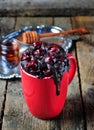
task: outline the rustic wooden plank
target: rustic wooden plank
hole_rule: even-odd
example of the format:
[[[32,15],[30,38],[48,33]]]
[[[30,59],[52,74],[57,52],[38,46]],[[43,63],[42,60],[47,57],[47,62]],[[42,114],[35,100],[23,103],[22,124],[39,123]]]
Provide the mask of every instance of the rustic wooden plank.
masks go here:
[[[11,17],[0,17],[0,35],[3,36],[1,35],[6,35],[14,31],[15,19]]]
[[[2,126],[2,121],[4,109],[5,101],[6,87],[7,83],[6,80],[1,80],[0,78],[0,130]]]
[[[87,130],[93,130],[94,128],[94,99],[93,101],[94,97],[94,46],[87,44],[84,42],[78,42],[77,44],[77,48],[79,63],[80,72],[81,78],[82,92],[85,109],[86,115],[87,126]]]
[[[71,84],[69,85],[68,90],[67,99],[65,103],[64,110],[62,111],[61,118],[61,130],[68,130],[66,129],[71,130],[76,130],[74,129],[80,130],[84,130],[85,128],[84,118],[83,111],[82,101],[81,98],[79,86],[78,75],[76,71],[76,74]],[[74,56],[75,56],[75,52],[72,52]]]
[[[94,23],[94,16],[76,16],[78,17],[73,17],[72,19],[73,27],[75,28],[86,27],[89,32],[94,33],[94,27],[93,29]]]
[[[16,29],[22,28],[26,26],[32,26],[45,25],[52,25],[53,24],[52,21],[52,17],[17,17],[16,25]]]
[[[0,130],[2,128],[3,122],[4,111],[6,99],[7,89],[7,81],[5,80],[0,80],[0,100],[1,98],[0,103],[0,122],[1,120],[0,125]],[[15,20],[14,18],[9,18],[5,17],[1,18],[0,16],[0,34],[1,36],[6,35],[13,31],[14,30]]]
[[[76,130],[74,129],[80,130],[84,130],[84,124],[83,109],[81,98],[79,86],[78,75],[76,71],[76,74],[72,82],[69,86],[68,89],[67,100],[66,100],[64,108],[60,116],[60,120],[61,130]],[[57,25],[59,25],[63,28],[67,29],[71,29],[72,27],[70,18],[66,17],[68,18],[55,18],[55,22],[53,22]],[[73,57],[77,57],[75,55],[75,48],[74,50],[73,48],[72,53],[75,56]]]
[[[67,16],[84,15],[94,15],[94,1],[92,0],[90,2],[87,0],[79,0],[81,1],[75,0],[68,1],[64,0],[58,0],[60,1],[54,0],[41,0],[43,1],[34,0],[30,1],[32,0],[25,0],[22,2],[19,1],[21,0],[1,0],[0,3],[0,16]]]
[[[75,17],[77,18],[72,18],[74,19],[73,22],[73,26],[74,28],[78,26],[82,27],[83,26],[87,27],[91,33],[83,38],[85,40],[78,42],[77,43],[77,51],[78,63],[80,72],[79,72],[81,77],[80,78],[80,82],[82,94],[85,110],[85,111],[84,115],[85,113],[86,120],[87,130],[93,130],[94,128],[94,99],[93,101],[94,95],[94,27],[93,29],[94,21],[94,17]]]
[[[3,128],[1,129],[6,130],[14,130],[21,129],[26,130],[27,128],[31,129],[30,128],[32,125],[32,117],[31,119],[30,114],[26,108],[25,110],[26,105],[24,101],[22,93],[21,84],[20,80],[12,80],[14,81],[9,81],[8,84],[8,88],[7,92],[6,103],[3,122]],[[29,127],[28,125],[29,123]],[[30,118],[27,118],[28,117]]]
[[[94,16],[89,17],[91,16],[79,16],[77,17],[72,17],[72,19],[71,19],[73,24],[73,28],[77,28],[84,27],[88,30],[89,34],[84,35],[80,36],[80,37],[82,41],[86,41],[84,42],[94,46],[94,36],[93,38],[94,30],[94,26],[93,28],[94,24]]]
[[[4,114],[4,110],[6,98],[7,88],[7,81],[5,80],[0,79],[0,130],[2,126],[2,123],[4,122],[2,122]],[[15,22],[14,18],[7,18],[5,17],[1,18],[0,16],[0,34],[1,36],[9,34],[12,30],[13,32],[13,26]]]
[[[70,17],[54,17],[54,25],[58,26],[64,29],[64,30],[69,29],[71,29],[71,24]]]

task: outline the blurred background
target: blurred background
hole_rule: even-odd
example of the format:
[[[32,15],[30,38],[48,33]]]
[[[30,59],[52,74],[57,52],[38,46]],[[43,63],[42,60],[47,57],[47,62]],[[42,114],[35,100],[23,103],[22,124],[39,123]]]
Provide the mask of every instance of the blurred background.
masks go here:
[[[20,0],[22,1],[18,0],[0,0],[0,16],[72,16],[77,15],[75,16],[80,15],[94,15],[94,0],[83,0],[77,1],[79,0],[58,0],[60,1],[54,0]]]

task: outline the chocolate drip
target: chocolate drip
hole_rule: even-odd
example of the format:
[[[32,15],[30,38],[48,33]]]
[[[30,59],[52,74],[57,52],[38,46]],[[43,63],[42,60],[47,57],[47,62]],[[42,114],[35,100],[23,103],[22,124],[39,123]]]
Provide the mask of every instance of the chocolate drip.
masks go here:
[[[58,78],[58,75],[54,67],[51,67],[52,73],[53,74],[53,78],[56,88],[56,94],[57,96],[60,95],[59,82],[60,84],[60,78]]]

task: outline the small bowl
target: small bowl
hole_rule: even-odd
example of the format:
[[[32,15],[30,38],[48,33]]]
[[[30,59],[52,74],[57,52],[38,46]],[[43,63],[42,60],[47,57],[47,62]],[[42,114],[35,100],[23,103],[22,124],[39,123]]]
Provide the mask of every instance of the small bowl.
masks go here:
[[[72,38],[71,40],[70,36],[66,35],[68,36],[63,36],[64,35],[60,36],[51,37],[43,38],[42,38],[39,40],[53,43],[55,43],[61,46],[66,52],[67,53],[71,47],[72,45]],[[5,72],[2,63],[3,65],[3,62],[1,58],[0,61],[0,78],[3,79],[19,78],[21,78],[19,66],[21,65],[17,64],[19,65],[17,66],[12,69],[8,68],[8,71]],[[63,31],[63,29],[57,26],[51,26],[41,25],[39,26],[31,26],[27,27],[29,26],[25,27],[26,32],[27,31],[31,31],[29,30],[34,31],[35,31],[39,34],[50,32],[59,33],[57,32]],[[14,39],[13,36],[14,33],[15,34],[14,32],[13,34],[10,34],[9,33],[8,37],[11,36],[14,41],[14,42],[18,42],[20,50],[20,54],[24,52],[28,47],[29,46],[31,45],[29,44],[23,44],[23,42],[16,39],[15,36],[16,35],[14,35]]]

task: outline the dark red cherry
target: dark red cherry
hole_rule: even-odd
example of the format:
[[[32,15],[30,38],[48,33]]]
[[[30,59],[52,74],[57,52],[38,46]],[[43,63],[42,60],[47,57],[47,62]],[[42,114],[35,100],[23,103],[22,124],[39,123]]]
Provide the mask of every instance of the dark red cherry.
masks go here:
[[[27,52],[23,54],[21,58],[21,61],[28,60],[30,59],[30,56],[29,52]]]
[[[48,76],[46,77],[51,76],[51,72],[48,68],[46,71],[45,69],[45,76]]]
[[[53,45],[50,49],[50,52],[55,52],[60,49],[59,48],[57,45]]]
[[[39,48],[41,47],[42,43],[41,41],[37,41],[39,42],[34,42],[33,45],[34,47]]]
[[[37,68],[37,64],[36,60],[32,60],[26,64],[26,68],[30,68],[35,69]]]
[[[51,55],[50,55],[46,57],[45,60],[46,63],[51,63],[49,62],[53,61],[53,59]]]
[[[38,50],[35,50],[34,54],[35,56],[39,56],[40,54],[40,49],[36,49]]]
[[[59,59],[63,62],[65,59],[63,56],[62,58]]]
[[[34,55],[37,57],[43,55],[44,55],[45,51],[46,50],[44,50],[40,48],[41,49],[38,49],[34,51]]]

